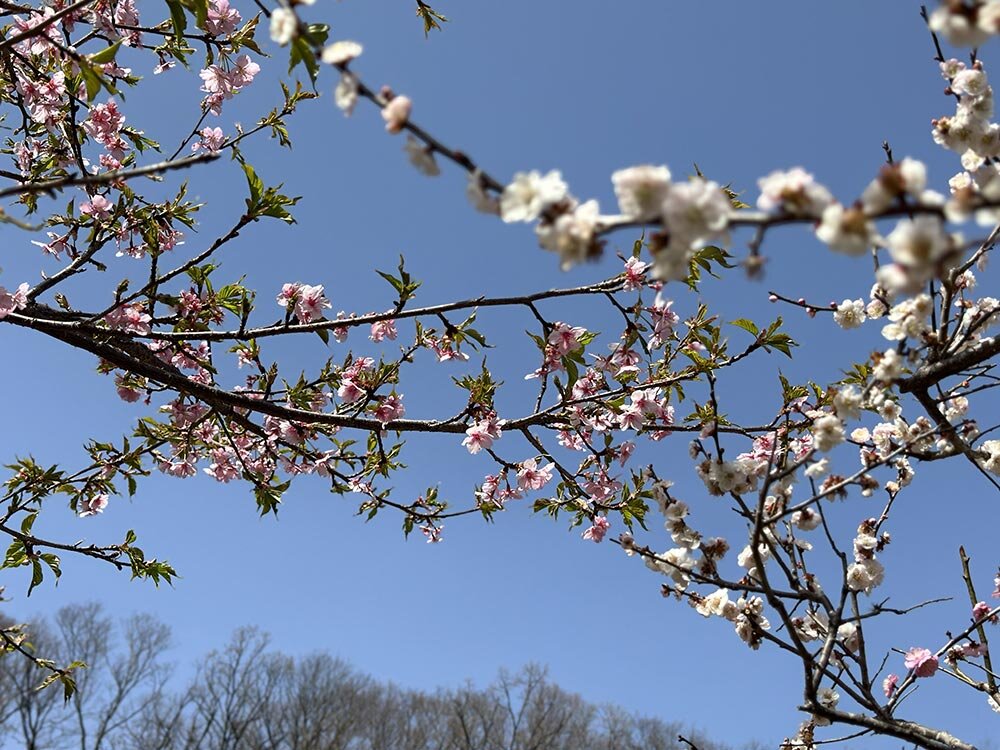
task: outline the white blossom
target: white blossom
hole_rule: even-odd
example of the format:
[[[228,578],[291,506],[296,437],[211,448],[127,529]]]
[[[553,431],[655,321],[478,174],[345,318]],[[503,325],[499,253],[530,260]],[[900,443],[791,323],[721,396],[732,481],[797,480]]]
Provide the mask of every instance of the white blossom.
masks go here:
[[[857,419],[860,418],[860,409],[862,405],[863,397],[856,387],[852,385],[848,385],[839,389],[834,396],[834,408],[838,416],[843,420]]]
[[[866,318],[865,311],[865,303],[860,299],[852,300],[846,299],[838,305],[834,315],[834,320],[841,328],[850,329],[860,327]]]
[[[819,217],[833,201],[833,197],[825,187],[815,181],[813,175],[798,167],[786,171],[776,170],[757,181],[761,194],[757,202],[758,208],[765,211],[781,210],[790,215],[796,216]]]
[[[616,171],[612,175],[612,180],[621,213],[631,219],[638,221],[652,221],[659,218],[670,187],[671,174],[666,166],[641,165]]]
[[[867,559],[853,564],[847,569],[847,587],[853,591],[863,591],[870,594],[872,590],[884,581],[884,566],[875,559]]]
[[[321,58],[324,63],[335,65],[340,65],[345,64],[358,57],[362,53],[363,49],[362,45],[356,42],[348,40],[341,40],[326,46],[321,53]]]
[[[276,43],[283,46],[289,43],[295,36],[297,32],[298,22],[296,14],[290,9],[282,7],[277,7],[271,12],[270,23],[270,38]]]
[[[731,206],[728,197],[717,183],[697,177],[689,181],[672,186],[667,195],[662,208],[666,231],[671,235],[672,241],[682,242],[691,247],[702,244],[723,233],[728,225],[731,212]]]
[[[922,215],[912,219],[901,219],[887,238],[887,243],[891,257],[896,262],[910,269],[923,270],[931,267],[943,258],[951,249],[951,243],[941,220],[934,216]]]
[[[825,452],[830,450],[844,441],[845,435],[843,423],[837,416],[828,414],[815,420],[812,427],[812,432],[814,439],[814,445],[817,451]]]
[[[335,105],[347,116],[351,115],[357,102],[359,88],[357,79],[350,73],[346,72],[342,74],[334,93]]]
[[[568,188],[559,171],[553,170],[543,176],[537,171],[516,174],[512,182],[505,189],[500,200],[501,217],[505,223],[534,221],[550,206],[568,198]]]
[[[428,176],[436,176],[440,174],[440,169],[435,159],[432,151],[412,135],[408,135],[404,148],[411,164],[422,174]]]
[[[487,191],[484,186],[482,180],[481,172],[478,169],[469,175],[466,191],[466,195],[470,202],[477,211],[490,214],[499,214],[500,210],[499,199]]]
[[[838,203],[832,203],[823,210],[821,220],[816,230],[817,238],[826,244],[834,251],[853,256],[863,255],[877,240],[876,226],[865,214],[864,210],[859,207],[846,208]]]
[[[540,223],[536,228],[541,246],[559,254],[562,266],[565,270],[575,263],[585,260],[592,255],[595,248],[594,240],[600,217],[597,200],[590,200],[576,207],[572,211],[560,214],[554,221]],[[501,200],[501,210],[503,210],[503,200]]]

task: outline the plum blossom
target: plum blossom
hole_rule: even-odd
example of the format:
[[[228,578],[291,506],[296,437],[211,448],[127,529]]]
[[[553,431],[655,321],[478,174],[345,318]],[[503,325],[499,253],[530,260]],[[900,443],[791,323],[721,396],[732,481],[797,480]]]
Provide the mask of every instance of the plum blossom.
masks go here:
[[[552,478],[552,473],[555,465],[551,462],[543,466],[539,467],[536,459],[532,458],[524,461],[520,463],[517,473],[517,479],[518,487],[523,490],[541,490]]]
[[[843,422],[836,415],[826,414],[818,418],[813,422],[812,431],[815,449],[821,452],[827,452],[844,441],[845,435]]]
[[[412,102],[407,96],[395,96],[382,108],[382,115],[383,119],[386,123],[386,131],[391,134],[395,134],[400,132],[408,121],[412,110]]]
[[[883,582],[885,573],[884,566],[875,559],[865,559],[850,565],[847,572],[847,586],[853,591],[863,591],[868,594]]]
[[[865,304],[863,300],[859,299],[854,300],[846,299],[838,305],[834,314],[834,320],[841,328],[848,329],[856,328],[862,325],[866,318],[865,313]]]
[[[910,219],[901,219],[886,240],[892,259],[897,263],[918,273],[929,270],[946,255],[951,251],[952,245],[951,240],[945,231],[941,220],[934,216],[923,215]]]
[[[600,544],[610,527],[610,522],[605,516],[598,516],[594,518],[593,525],[583,532],[582,537],[585,540],[590,540]]]
[[[890,674],[883,680],[882,687],[884,694],[887,699],[891,699],[895,693],[899,680],[898,674]]]
[[[725,588],[720,588],[698,601],[694,608],[697,612],[705,617],[709,617],[713,615],[723,617],[730,620],[734,619],[736,615],[734,603],[728,598],[729,591]]]
[[[341,40],[325,46],[321,54],[321,58],[324,63],[332,65],[344,65],[360,56],[363,50],[363,46],[359,43],[348,40]]]
[[[469,175],[468,182],[466,188],[466,195],[469,201],[476,210],[482,213],[493,214],[500,214],[500,204],[499,199],[487,191],[484,185],[481,170],[477,169]]]
[[[863,209],[858,206],[847,208],[838,203],[833,203],[823,210],[821,220],[816,229],[817,238],[829,246],[834,251],[854,256],[862,255],[876,242],[877,236],[875,224],[866,216]]]
[[[757,201],[758,208],[764,211],[780,211],[795,216],[818,217],[822,215],[825,208],[833,202],[833,197],[827,189],[815,181],[813,175],[799,167],[786,171],[777,170],[757,181],[762,194]]]
[[[597,257],[602,245],[596,241],[596,233],[599,227],[600,218],[599,207],[596,200],[590,200],[569,210],[561,213],[552,220],[544,220],[535,228],[541,247],[559,254],[562,267],[565,271],[575,263]]]
[[[276,43],[283,46],[292,41],[296,34],[298,29],[298,20],[296,14],[291,9],[279,6],[271,11],[270,24],[270,38]]]
[[[724,232],[728,224],[731,212],[731,206],[727,196],[717,183],[699,177],[672,187],[663,204],[663,216],[666,230],[673,236],[680,238],[688,245],[697,245],[708,241]]]
[[[515,174],[513,181],[504,190],[500,200],[501,219],[506,223],[534,221],[549,207],[566,199],[568,195],[568,188],[559,171],[553,170],[543,176],[537,171]]]
[[[831,688],[826,687],[818,689],[816,701],[819,706],[829,710],[835,710],[839,702],[840,694]],[[831,723],[830,719],[814,714],[812,719],[817,726],[829,726]]]
[[[983,468],[995,474],[1000,474],[1000,440],[989,440],[982,443],[979,447],[980,451],[985,451],[987,457],[982,463]],[[0,312],[3,308],[2,301],[2,296],[0,296]],[[998,592],[1000,592],[1000,578],[998,578]]]
[[[637,221],[654,221],[660,217],[664,201],[670,188],[671,174],[666,166],[641,165],[617,171],[612,174],[612,180],[621,213],[630,219]]]
[[[896,201],[907,196],[916,200],[922,199],[927,183],[926,166],[920,161],[907,157],[897,162],[885,165],[881,170],[879,176],[868,185],[862,195],[861,202],[864,209],[870,213],[877,213],[886,210]]]
[[[411,164],[422,174],[426,176],[436,176],[440,174],[440,169],[434,157],[433,151],[411,135],[408,135],[404,148]]]
[[[358,98],[359,87],[358,82],[354,75],[346,71],[342,74],[334,93],[334,98],[336,106],[348,117],[352,114]]]
[[[996,29],[982,28],[975,22],[975,16],[968,13],[964,3],[944,3],[931,12],[928,21],[929,29],[945,37],[949,43],[955,46],[976,47],[986,42],[989,38],[990,33],[996,33]]]
[[[934,655],[931,651],[925,648],[917,647],[913,647],[906,652],[904,662],[906,668],[913,671],[914,675],[918,678],[923,678],[933,676],[937,670],[939,663],[938,657]]]

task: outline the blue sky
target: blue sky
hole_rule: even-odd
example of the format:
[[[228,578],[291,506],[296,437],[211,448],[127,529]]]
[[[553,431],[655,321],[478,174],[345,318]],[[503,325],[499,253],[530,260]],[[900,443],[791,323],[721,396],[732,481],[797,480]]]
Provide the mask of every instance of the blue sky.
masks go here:
[[[7,575],[10,613],[46,612],[63,603],[98,598],[113,612],[154,611],[175,629],[175,659],[183,665],[224,642],[235,626],[257,623],[287,652],[327,649],[380,678],[419,688],[489,680],[501,666],[545,662],[559,684],[588,698],[699,725],[713,737],[737,744],[753,739],[773,742],[795,731],[800,690],[797,666],[771,651],[750,652],[721,620],[708,622],[659,594],[659,580],[612,545],[583,543],[575,531],[514,506],[489,526],[473,518],[448,522],[443,545],[403,540],[398,518],[387,512],[368,524],[353,515],[352,499],[332,496],[315,480],[292,485],[278,517],[258,518],[248,487],[154,476],[131,502],[117,499],[101,518],[77,520],[54,499],[43,528],[71,539],[109,540],[134,527],[148,552],[170,559],[183,577],[160,591],[86,561],[66,559],[63,580],[23,599],[24,579]],[[929,120],[950,110],[916,3],[816,3],[486,2],[442,0],[434,6],[454,20],[426,41],[407,2],[318,1],[310,16],[332,23],[332,36],[366,44],[356,70],[371,85],[386,83],[415,100],[413,118],[448,144],[465,150],[503,181],[519,170],[561,168],[574,193],[612,208],[611,171],[637,163],[667,163],[678,178],[698,164],[707,175],[756,197],[756,179],[775,168],[803,165],[845,201],[857,196],[883,162],[881,143],[926,161],[936,190],[959,168],[956,158],[931,143]],[[436,180],[420,176],[406,162],[402,138],[385,135],[378,112],[362,103],[351,120],[333,108],[330,75],[291,122],[292,152],[261,140],[245,150],[264,179],[302,197],[292,228],[275,222],[253,226],[221,256],[223,271],[258,288],[262,321],[278,316],[270,301],[284,280],[324,284],[336,310],[366,312],[391,306],[390,289],[371,270],[392,268],[401,251],[421,286],[420,304],[581,284],[617,273],[616,258],[562,273],[554,257],[539,250],[529,229],[476,214],[464,200],[464,176],[447,166]],[[773,416],[775,369],[827,383],[877,342],[877,331],[847,332],[766,303],[768,289],[822,301],[866,296],[871,283],[868,263],[824,253],[806,231],[787,228],[767,237],[767,279],[749,282],[738,273],[704,286],[702,296],[724,316],[768,319],[781,312],[804,345],[793,361],[765,359],[719,381],[731,413],[757,421]],[[110,380],[94,374],[92,357],[4,326],[5,351],[18,353],[0,373],[8,425],[3,458],[30,453],[41,461],[75,464],[85,437],[111,439],[127,432],[142,410],[117,400]],[[924,522],[944,492],[960,496],[969,518],[992,518],[991,489],[965,465],[921,471],[887,557],[892,593],[900,606],[939,595],[962,595],[956,545],[967,543],[985,588],[997,563],[985,528],[935,528],[931,557]],[[490,466],[466,453],[455,437],[412,439],[404,456],[411,469],[393,479],[403,498],[434,484],[459,504]],[[130,96],[122,110],[149,135],[171,145],[186,130],[197,107],[197,75],[177,70]],[[499,402],[516,414],[529,406],[521,375],[535,367],[525,315],[490,313],[479,326],[497,345],[488,358],[507,383]],[[188,251],[218,235],[241,211],[244,186],[236,164],[220,163],[189,175],[192,193],[208,202]],[[982,700],[947,684],[933,684],[911,700],[915,717],[945,725],[963,703],[965,740],[988,738],[995,719]],[[706,498],[679,437],[649,453],[705,522],[733,523],[719,501]],[[403,389],[412,416],[450,415],[462,400],[444,366],[417,366]],[[883,630],[880,646],[932,644],[967,616],[962,604],[912,615],[898,637]],[[39,258],[28,237],[4,228],[3,284],[38,278]],[[278,90],[274,71],[268,71],[215,122],[230,134],[234,118],[250,123]],[[553,317],[615,333],[608,314],[572,302],[544,308]],[[313,336],[281,349],[290,374],[326,359],[322,342]],[[107,293],[130,270],[121,258],[99,283],[80,284],[77,301]],[[846,533],[875,509],[853,500],[838,519]],[[678,308],[691,310],[697,299],[677,289]],[[628,249],[634,237],[622,234],[608,248]]]

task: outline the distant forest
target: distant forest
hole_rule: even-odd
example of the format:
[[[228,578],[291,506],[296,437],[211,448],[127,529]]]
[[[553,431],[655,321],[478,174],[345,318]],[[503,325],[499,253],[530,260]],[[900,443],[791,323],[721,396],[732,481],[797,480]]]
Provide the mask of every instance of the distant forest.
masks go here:
[[[45,675],[28,660],[14,653],[0,657],[0,741],[3,747],[31,750],[360,750],[693,750],[724,750],[724,746],[681,724],[632,713],[620,706],[593,704],[551,682],[544,667],[528,664],[515,673],[504,670],[486,687],[465,686],[428,692],[381,683],[327,652],[294,658],[272,647],[266,634],[250,626],[236,631],[227,645],[204,656],[186,687],[172,677],[170,628],[149,614],[115,621],[97,603],[63,607],[50,620],[36,620],[29,628],[30,640],[39,655],[62,660],[82,659],[89,667],[77,673],[79,691],[65,704],[59,686],[40,691],[34,689]]]

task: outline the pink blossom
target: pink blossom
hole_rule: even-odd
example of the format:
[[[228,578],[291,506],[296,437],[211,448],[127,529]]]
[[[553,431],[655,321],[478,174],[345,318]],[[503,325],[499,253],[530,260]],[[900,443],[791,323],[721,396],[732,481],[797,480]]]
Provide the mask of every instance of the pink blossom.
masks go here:
[[[636,448],[635,444],[629,441],[625,441],[620,444],[618,451],[618,457],[619,465],[624,467]]]
[[[27,295],[30,289],[27,283],[25,282],[19,285],[18,289],[14,292],[8,292],[5,287],[0,287],[0,319],[4,318],[11,313],[24,308],[27,304]]]
[[[141,392],[137,386],[128,382],[122,374],[117,374],[115,380],[117,393],[122,400],[131,403],[138,401],[142,396]]]
[[[538,467],[536,459],[529,459],[519,464],[519,468],[517,474],[517,479],[518,487],[523,490],[541,490],[552,478],[552,474],[554,467],[554,463],[549,463],[542,467]]]
[[[352,403],[365,397],[366,391],[360,387],[352,380],[348,378],[344,378],[337,390],[337,396],[346,403]]]
[[[208,153],[219,153],[225,140],[225,136],[221,128],[217,127],[214,128],[206,127],[199,131],[200,140],[192,145],[192,152],[196,152],[202,150]]]
[[[622,484],[618,480],[611,478],[604,470],[600,470],[596,475],[592,475],[585,480],[582,485],[584,489],[594,501],[602,502],[616,495],[622,488]]]
[[[561,356],[573,351],[581,347],[579,338],[587,333],[586,329],[581,327],[573,327],[561,322],[556,322],[547,340],[549,345],[555,348],[556,352]]]
[[[230,7],[229,0],[210,0],[205,23],[205,31],[214,36],[225,36],[235,31],[242,19],[241,15],[238,10]]]
[[[661,295],[657,294],[653,306],[645,309],[650,313],[653,324],[653,334],[650,340],[650,345],[654,348],[662,347],[673,332],[673,328],[679,320],[679,316],[670,309],[673,304],[673,300],[664,300]]]
[[[558,443],[565,448],[576,451],[581,451],[585,449],[586,443],[583,436],[576,432],[571,432],[568,430],[560,430],[558,434]]]
[[[610,527],[610,522],[605,516],[597,516],[594,520],[593,525],[583,532],[582,537],[585,540],[591,540],[599,544],[603,539]]]
[[[896,690],[899,679],[898,675],[893,674],[889,674],[883,681],[882,685],[883,691],[887,699],[891,699]]]
[[[444,525],[436,526],[428,523],[420,527],[422,533],[425,535],[427,543],[438,543],[442,541],[442,534]]]
[[[394,420],[401,418],[405,413],[405,408],[402,402],[402,397],[395,394],[391,394],[382,400],[376,408],[374,413],[375,419],[385,425]]]
[[[98,194],[91,197],[90,201],[81,204],[79,212],[83,215],[92,215],[94,218],[102,220],[108,218],[113,205],[108,199]]]
[[[499,439],[502,434],[502,422],[498,421],[495,414],[491,414],[487,419],[475,423],[466,430],[466,438],[461,442],[471,454],[477,454],[480,450],[491,448],[494,441]]]
[[[238,463],[238,459],[235,453],[230,450],[216,449],[211,452],[212,462],[209,467],[203,469],[204,473],[214,478],[220,482],[227,483],[240,477],[241,473]]]
[[[623,407],[621,414],[619,416],[619,424],[622,430],[626,430],[630,429],[634,430],[638,430],[642,428],[644,420],[644,415],[642,409],[633,403],[631,406]]]
[[[41,55],[51,52],[57,53],[58,49],[50,42],[62,43],[59,26],[55,23],[49,23],[42,32],[33,34],[15,46],[22,54]],[[19,16],[14,16],[13,20],[18,34],[29,31],[35,28],[52,16],[56,12],[50,7],[45,7],[42,13],[32,13],[26,21]]]
[[[176,456],[168,460],[164,460],[159,463],[159,467],[160,471],[171,476],[182,478],[188,478],[193,476],[197,473],[194,457],[181,458]]]
[[[386,123],[386,131],[393,134],[399,133],[407,122],[412,110],[412,102],[407,96],[394,96],[386,105],[382,110],[382,116]]]
[[[645,284],[645,273],[651,265],[631,256],[625,263],[623,287],[624,291],[636,291],[642,289]]]
[[[956,647],[954,650],[958,656],[965,658],[984,656],[987,652],[987,648],[986,645],[974,641],[970,641]]]
[[[229,75],[232,82],[233,90],[237,91],[242,88],[250,84],[261,69],[257,63],[251,61],[248,55],[242,54],[237,57],[235,61],[235,65],[230,71]]]
[[[934,655],[931,651],[925,648],[913,647],[906,652],[904,662],[906,667],[914,672],[914,675],[919,678],[930,677],[937,671],[938,665],[938,657]]]
[[[378,343],[386,339],[393,340],[397,338],[398,333],[394,319],[377,321],[371,325],[370,339],[374,342]]]
[[[300,323],[306,323],[321,319],[323,315],[322,310],[331,307],[331,303],[324,295],[324,287],[320,285],[301,285],[299,292],[299,297],[294,311]]]
[[[105,322],[112,328],[142,335],[148,334],[151,329],[149,325],[152,319],[146,312],[142,303],[137,302],[119,306],[105,316]]]
[[[87,118],[82,124],[85,131],[89,136],[109,150],[119,154],[118,158],[124,155],[124,151],[128,147],[121,141],[120,133],[125,121],[125,117],[120,111],[115,100],[109,98],[106,103],[93,105],[90,109]]]
[[[991,616],[991,608],[985,601],[980,601],[973,607],[972,614],[973,621],[979,622],[985,619],[992,624],[997,624],[998,620],[998,616],[994,614]]]
[[[105,493],[100,493],[86,498],[82,498],[78,501],[77,510],[78,516],[82,518],[99,514],[103,512],[107,506],[109,501],[109,495]]]

